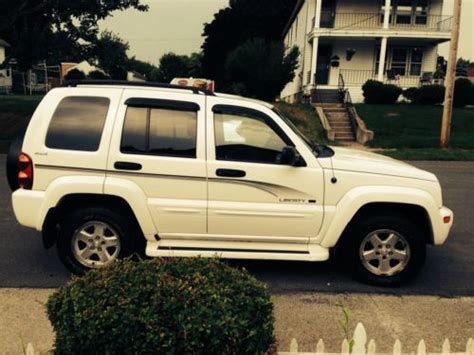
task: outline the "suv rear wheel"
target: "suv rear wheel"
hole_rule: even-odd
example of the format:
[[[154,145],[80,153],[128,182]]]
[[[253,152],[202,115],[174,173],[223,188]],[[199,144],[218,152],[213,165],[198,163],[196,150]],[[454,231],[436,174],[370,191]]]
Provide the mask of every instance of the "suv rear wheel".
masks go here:
[[[60,259],[70,271],[76,274],[82,274],[91,269],[105,267],[118,259],[132,255],[137,249],[132,240],[138,240],[139,236],[137,230],[128,218],[111,209],[103,207],[81,208],[70,213],[61,221],[57,246]]]
[[[424,263],[426,252],[425,238],[421,229],[409,219],[403,216],[378,216],[366,217],[352,226],[345,237],[342,253],[346,264],[359,280],[366,283],[384,286],[397,286],[405,282],[416,274]]]

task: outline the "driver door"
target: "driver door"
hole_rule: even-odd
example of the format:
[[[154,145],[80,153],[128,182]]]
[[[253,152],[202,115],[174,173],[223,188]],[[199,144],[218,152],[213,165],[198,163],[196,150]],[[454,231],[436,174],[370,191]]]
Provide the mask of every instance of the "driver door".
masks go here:
[[[323,212],[323,174],[320,166],[310,151],[298,137],[288,128],[278,116],[269,108],[262,112],[262,106],[249,102],[247,106],[242,106],[242,101],[229,99],[227,104],[222,104],[222,99],[208,97],[207,136],[208,211],[208,236],[216,240],[270,243],[291,243],[308,244],[309,238],[317,235],[322,222]],[[285,146],[294,146],[303,155],[304,165],[298,167],[279,164],[279,155]]]

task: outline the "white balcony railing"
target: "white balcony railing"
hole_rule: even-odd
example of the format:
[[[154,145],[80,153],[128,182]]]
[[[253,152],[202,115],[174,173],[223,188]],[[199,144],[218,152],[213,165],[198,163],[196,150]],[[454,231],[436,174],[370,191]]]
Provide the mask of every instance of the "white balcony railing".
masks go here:
[[[330,11],[321,11],[320,28],[329,28],[337,30],[348,29],[383,29],[384,14],[380,12],[368,13],[349,13]],[[408,15],[397,14],[389,16],[389,29],[406,30],[412,30],[449,32],[451,29],[452,16],[432,15],[414,14]],[[313,17],[313,26],[315,21]]]

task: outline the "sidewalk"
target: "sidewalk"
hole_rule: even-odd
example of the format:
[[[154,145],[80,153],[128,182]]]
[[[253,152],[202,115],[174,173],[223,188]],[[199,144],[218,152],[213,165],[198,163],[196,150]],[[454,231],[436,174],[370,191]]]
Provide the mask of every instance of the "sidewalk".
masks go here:
[[[465,351],[465,346],[469,337],[474,337],[474,297],[450,298],[441,298],[434,296],[397,296],[354,294],[316,294],[300,293],[294,294],[274,295],[276,322],[276,333],[280,351],[288,351],[291,339],[296,337],[301,351],[314,351],[319,337],[324,340],[328,352],[340,352],[340,345],[344,335],[339,324],[342,314],[338,304],[342,304],[351,310],[350,328],[352,333],[357,322],[362,322],[367,329],[368,337],[377,340],[377,352],[385,352],[391,350],[395,339],[399,338],[403,345],[402,352],[414,352],[421,337],[425,340],[428,352],[439,352],[444,338],[449,338],[452,351]],[[0,289],[0,353],[18,354],[22,352],[22,345],[31,342],[37,351],[45,351],[52,348],[54,335],[46,314],[44,306],[48,297],[54,290],[50,289]]]

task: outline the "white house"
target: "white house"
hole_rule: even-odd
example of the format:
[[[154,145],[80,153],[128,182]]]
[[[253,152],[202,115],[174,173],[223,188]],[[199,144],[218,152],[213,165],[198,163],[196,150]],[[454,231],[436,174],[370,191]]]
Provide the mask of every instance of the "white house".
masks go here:
[[[12,82],[12,76],[11,69],[9,68],[3,68],[5,69],[0,69],[0,93],[7,92],[7,93],[11,90]],[[5,52],[5,48],[9,47],[8,43],[1,39],[0,40],[0,65],[4,62],[6,57]]]
[[[300,0],[297,5],[284,31],[284,40],[287,47],[298,46],[301,53],[299,67],[294,80],[285,87],[281,94],[282,99],[290,102],[298,100],[303,93],[315,93],[317,89],[325,90],[338,88],[338,84],[344,84],[351,94],[353,101],[362,101],[361,86],[369,79],[393,83],[405,88],[433,81],[433,75],[436,70],[438,44],[450,40],[451,16],[442,16],[443,0]]]

